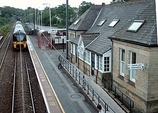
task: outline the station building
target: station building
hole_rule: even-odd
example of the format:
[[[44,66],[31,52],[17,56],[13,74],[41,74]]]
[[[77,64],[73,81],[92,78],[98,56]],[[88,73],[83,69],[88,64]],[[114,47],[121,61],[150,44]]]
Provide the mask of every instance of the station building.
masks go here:
[[[93,76],[94,81],[102,87],[104,87],[105,82],[110,81],[111,83],[110,88],[114,85],[124,94],[131,99],[134,103],[134,108],[137,112],[144,113],[154,113],[158,112],[158,93],[157,89],[158,83],[158,66],[157,68],[158,60],[158,47],[156,15],[156,4],[155,0],[129,0],[131,1],[115,3],[108,5],[103,4],[101,5],[95,5],[90,8],[73,23],[69,28],[69,35],[71,40],[70,53],[69,52],[71,62],[80,68],[83,72],[89,76]]]

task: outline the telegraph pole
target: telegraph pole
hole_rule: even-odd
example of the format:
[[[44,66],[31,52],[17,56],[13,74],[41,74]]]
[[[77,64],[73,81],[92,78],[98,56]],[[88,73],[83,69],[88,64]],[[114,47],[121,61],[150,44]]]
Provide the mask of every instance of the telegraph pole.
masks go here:
[[[68,29],[69,25],[69,20],[68,22],[69,18],[68,5],[68,0],[66,0],[66,59],[68,59],[68,46],[69,36],[68,32],[69,34],[68,30],[70,29]]]

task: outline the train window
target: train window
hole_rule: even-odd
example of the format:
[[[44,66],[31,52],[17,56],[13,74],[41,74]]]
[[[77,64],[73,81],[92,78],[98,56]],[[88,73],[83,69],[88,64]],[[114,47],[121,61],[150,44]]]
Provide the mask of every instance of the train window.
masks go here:
[[[25,37],[25,35],[18,35],[17,37],[17,41],[23,41]]]

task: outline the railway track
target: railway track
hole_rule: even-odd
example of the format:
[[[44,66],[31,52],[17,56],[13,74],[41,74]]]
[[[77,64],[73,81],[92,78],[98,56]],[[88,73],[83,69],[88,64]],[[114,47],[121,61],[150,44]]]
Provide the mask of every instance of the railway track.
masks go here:
[[[6,38],[0,49],[0,97],[0,112],[3,113],[47,113],[45,105],[41,91],[39,85],[31,59],[28,51],[13,51],[12,38],[12,36],[11,31]]]
[[[28,53],[26,52],[20,52],[22,51],[15,53],[14,67],[13,76],[14,80],[13,78],[13,89],[12,106],[12,113],[16,112],[16,113],[20,112],[18,113],[35,113],[35,107],[32,91],[30,80],[29,69],[27,64],[28,64],[26,60],[26,58],[28,55]]]
[[[0,63],[0,71],[1,69],[3,64],[7,53],[9,47],[11,43],[11,38],[10,37],[11,33],[8,33],[7,36],[2,38],[0,42],[0,48],[1,52],[0,57],[1,62]],[[9,43],[4,43],[7,42]]]

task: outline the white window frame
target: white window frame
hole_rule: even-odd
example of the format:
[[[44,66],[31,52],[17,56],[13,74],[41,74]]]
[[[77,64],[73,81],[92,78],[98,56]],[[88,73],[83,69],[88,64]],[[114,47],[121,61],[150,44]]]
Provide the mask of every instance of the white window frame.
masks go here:
[[[104,59],[104,72],[110,72],[110,67],[111,65],[110,60],[111,62],[110,56],[105,56]],[[108,58],[108,62],[107,59],[106,59],[107,57]],[[105,58],[106,60],[106,61],[105,63]],[[107,68],[107,66],[108,66],[108,67]],[[108,70],[107,71],[107,69],[108,69]]]
[[[99,56],[99,69],[102,73],[103,71],[103,56]]]
[[[84,58],[84,54],[82,54],[78,52],[79,54],[78,58],[79,57],[82,61]]]
[[[79,59],[84,60],[84,56],[85,52],[84,54],[85,50],[83,53],[83,54],[80,52],[78,52],[78,58],[81,58]]]
[[[73,44],[71,42],[71,53],[73,53]]]
[[[91,62],[90,55],[90,51],[86,50],[85,51],[85,62],[89,64],[90,66],[90,60]]]
[[[95,63],[96,61],[95,65],[95,69],[98,69],[99,67],[99,55],[98,57],[95,53]]]
[[[86,53],[85,58],[86,56],[86,61],[90,66],[90,64],[91,58],[90,60],[91,56],[90,58],[91,54],[90,56],[91,52],[87,50],[85,51]]]
[[[72,54],[75,55],[76,51],[76,47],[75,49],[76,45],[74,44],[72,44]]]
[[[131,51],[130,52],[130,64],[135,64],[136,63],[136,53]],[[130,69],[130,80],[134,82],[135,82],[136,78],[136,69]],[[135,56],[132,55],[134,55],[135,53]],[[135,57],[134,59],[132,58]]]
[[[124,76],[125,74],[125,50],[120,48],[120,75]]]

